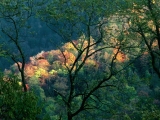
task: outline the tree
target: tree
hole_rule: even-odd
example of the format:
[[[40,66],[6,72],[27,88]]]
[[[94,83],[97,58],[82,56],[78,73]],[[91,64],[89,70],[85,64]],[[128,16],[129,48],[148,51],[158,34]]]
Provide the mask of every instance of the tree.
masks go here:
[[[132,8],[130,9],[131,17],[130,15],[131,22],[130,20],[131,25],[131,29],[134,33],[132,34],[138,34],[136,35],[140,37],[140,42],[142,39],[142,45],[141,49],[145,49],[145,51],[147,51],[151,58],[153,68],[156,73],[159,77],[160,78],[159,60],[160,54],[160,28],[159,23],[160,25],[159,8],[160,4],[159,3],[160,1],[158,0],[149,0],[143,1],[145,0],[139,1],[137,1],[135,0],[132,5]],[[143,51],[144,53],[144,50]]]
[[[4,39],[8,39],[12,43],[11,46],[4,40],[3,41],[6,45],[3,46],[3,48],[6,52],[7,55],[16,63],[21,75],[22,84],[23,84],[24,91],[27,91],[26,83],[25,79],[25,75],[24,70],[26,61],[25,56],[23,50],[24,48],[20,47],[22,46],[21,42],[23,42],[23,39],[22,34],[25,34],[27,22],[28,20],[31,16],[33,12],[33,1],[31,0],[14,0],[16,1],[8,0],[2,0],[0,4],[0,10],[1,26],[1,30],[3,34],[4,32]],[[9,45],[10,47],[10,48],[8,47]],[[6,49],[7,48],[9,49]]]
[[[40,116],[42,107],[41,109],[40,103],[38,103],[38,99],[32,91],[27,92],[23,92],[22,89],[22,85],[21,87],[20,82],[21,80],[16,76],[11,74],[7,74],[5,75],[2,73],[0,73],[0,119],[14,119],[19,120],[38,119],[38,116],[39,114]]]
[[[124,69],[126,67],[118,68],[116,65],[116,60],[118,55],[121,56],[123,50],[128,47],[123,34],[123,29],[122,25],[124,21],[118,26],[112,26],[111,30],[109,31],[107,26],[110,21],[114,22],[112,18],[119,18],[119,16],[111,16],[111,13],[115,12],[119,6],[115,6],[115,3],[108,1],[106,2],[102,1],[88,0],[84,2],[80,1],[79,2],[72,0],[70,1],[64,0],[62,1],[53,1],[49,3],[46,9],[39,12],[39,16],[45,21],[50,29],[51,29],[63,38],[64,42],[69,42],[70,48],[71,53],[67,52],[66,49],[61,49],[62,64],[67,71],[67,75],[64,77],[68,78],[68,83],[69,87],[67,92],[68,93],[64,94],[59,91],[55,89],[54,90],[61,98],[66,107],[66,115],[68,118],[68,120],[72,120],[72,119],[85,111],[93,109],[101,109],[96,107],[96,103],[101,103],[101,102],[97,94],[102,89],[113,86],[112,84],[108,84],[108,81],[116,74]],[[102,61],[105,51],[112,53],[113,48],[116,51],[109,57],[105,60]],[[104,70],[103,72],[100,72],[100,68]],[[112,12],[110,7],[114,7],[115,9],[112,8]],[[78,38],[78,40],[72,40]]]

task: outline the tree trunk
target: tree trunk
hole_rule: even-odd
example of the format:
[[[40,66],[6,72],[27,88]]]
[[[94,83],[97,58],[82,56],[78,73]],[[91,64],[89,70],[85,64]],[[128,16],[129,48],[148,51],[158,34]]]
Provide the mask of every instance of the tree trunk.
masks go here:
[[[68,120],[72,120],[73,117],[70,111],[67,113],[68,119]]]

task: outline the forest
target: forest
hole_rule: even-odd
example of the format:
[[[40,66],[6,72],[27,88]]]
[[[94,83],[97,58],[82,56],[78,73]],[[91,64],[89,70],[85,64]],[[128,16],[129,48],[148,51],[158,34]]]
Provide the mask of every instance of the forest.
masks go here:
[[[160,14],[160,0],[1,0],[0,5],[0,120],[160,120]]]

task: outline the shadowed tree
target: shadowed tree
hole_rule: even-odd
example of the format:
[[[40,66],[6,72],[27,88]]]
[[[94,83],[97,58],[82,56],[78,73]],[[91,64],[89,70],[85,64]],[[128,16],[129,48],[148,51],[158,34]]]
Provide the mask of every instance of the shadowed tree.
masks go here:
[[[13,0],[15,1],[9,0],[4,0],[0,2],[0,15],[1,31],[2,31],[1,33],[3,37],[3,40],[2,40],[4,43],[3,49],[5,50],[7,55],[16,63],[19,70],[24,90],[25,91],[27,91],[24,71],[26,60],[24,52],[23,53],[24,48],[22,48],[23,36],[26,34],[27,24],[28,19],[30,18],[33,12],[33,5],[34,1],[30,0]]]

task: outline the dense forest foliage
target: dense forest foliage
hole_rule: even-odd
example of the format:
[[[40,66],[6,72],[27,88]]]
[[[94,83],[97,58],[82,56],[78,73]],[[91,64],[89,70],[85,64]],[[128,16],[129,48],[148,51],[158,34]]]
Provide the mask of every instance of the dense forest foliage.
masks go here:
[[[5,120],[83,120],[160,120],[160,14],[160,0],[108,0],[104,1],[96,0],[87,0],[83,1],[79,0],[2,0],[0,3],[0,67],[1,71],[0,76],[0,119]]]

